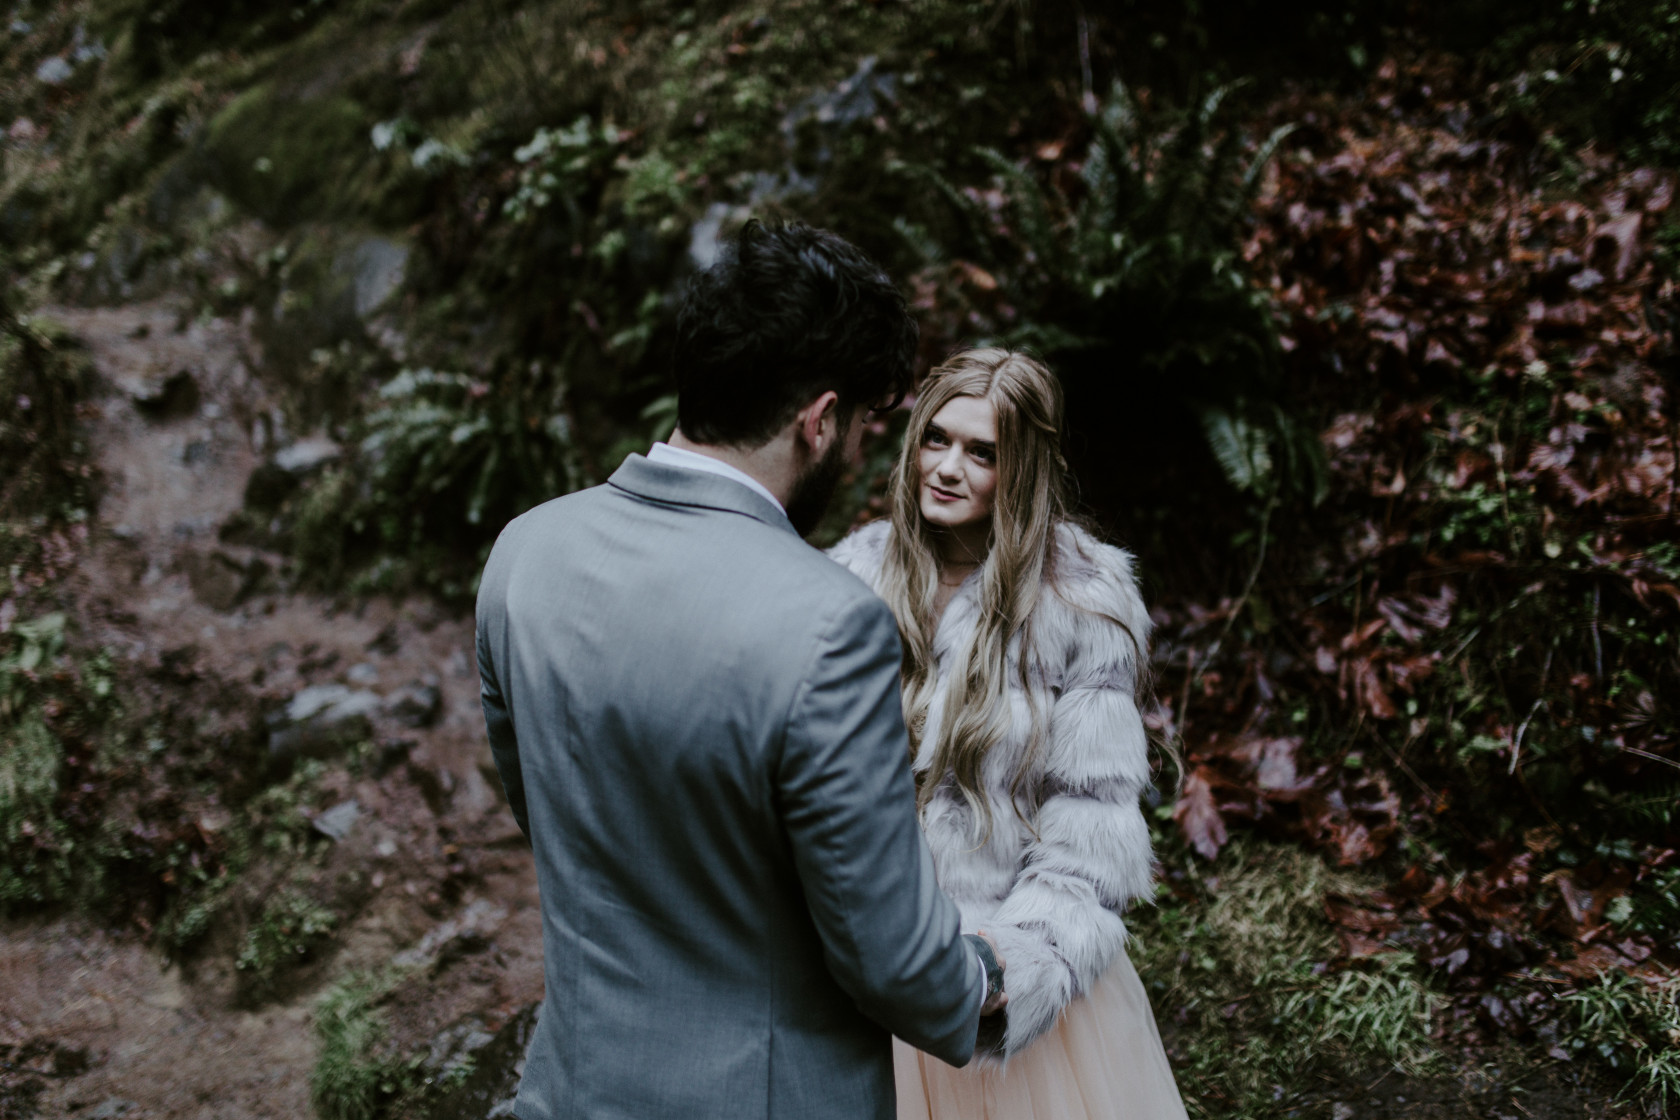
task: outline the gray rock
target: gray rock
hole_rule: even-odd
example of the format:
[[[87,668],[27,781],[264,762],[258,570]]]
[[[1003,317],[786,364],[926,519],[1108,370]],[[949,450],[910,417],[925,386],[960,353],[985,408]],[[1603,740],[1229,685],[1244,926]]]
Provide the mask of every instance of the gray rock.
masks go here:
[[[383,711],[397,723],[408,728],[427,728],[436,722],[441,712],[442,702],[441,691],[434,685],[423,682],[412,682],[387,696],[383,704]]]
[[[305,475],[340,457],[343,452],[339,444],[323,437],[314,437],[301,440],[277,452],[272,459],[274,465],[294,476]]]
[[[487,948],[491,936],[507,918],[507,910],[480,898],[471,903],[459,914],[428,931],[416,945],[395,955],[392,962],[399,967],[419,967],[436,968],[462,956]]]
[[[359,803],[354,798],[339,803],[319,813],[311,823],[316,831],[336,842],[346,838],[361,814]]]
[[[52,56],[42,61],[37,67],[34,73],[36,80],[48,85],[60,85],[69,80],[74,72],[71,63],[62,56]]]
[[[285,708],[269,718],[269,749],[271,757],[278,759],[297,757],[325,757],[352,743],[371,737],[371,718],[380,708],[380,698],[373,693],[336,684],[310,686],[295,694]]]
[[[427,1055],[421,1062],[422,1069],[435,1076],[442,1077],[473,1062],[475,1054],[494,1041],[494,1036],[477,1016],[468,1016],[446,1028],[431,1040]]]
[[[286,717],[294,723],[313,721],[341,721],[354,716],[366,716],[378,708],[378,698],[372,693],[360,690],[353,690],[337,683],[305,687],[293,696],[285,710]]]
[[[722,246],[722,230],[726,222],[733,225],[746,219],[736,208],[725,202],[713,202],[691,228],[688,252],[691,261],[697,270],[707,269],[718,260]]]
[[[420,1120],[493,1120],[514,1115],[513,1104],[525,1064],[526,1052],[538,1020],[540,1005],[533,1003],[521,1009],[484,1044],[472,1054],[472,1071],[457,1089],[442,1097],[420,1115]]]
[[[85,1114],[83,1120],[113,1120],[113,1118],[125,1116],[136,1110],[138,1106],[134,1102],[115,1097],[107,1099],[93,1109]]]
[[[382,307],[401,286],[405,278],[410,252],[407,246],[383,237],[373,237],[362,241],[341,254],[335,262],[335,270],[350,281],[354,309],[357,316],[365,318]]]

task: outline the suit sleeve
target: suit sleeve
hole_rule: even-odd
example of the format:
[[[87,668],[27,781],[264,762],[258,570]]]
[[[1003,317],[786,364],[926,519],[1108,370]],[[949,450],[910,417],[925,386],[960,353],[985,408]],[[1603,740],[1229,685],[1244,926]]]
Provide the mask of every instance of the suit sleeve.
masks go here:
[[[972,951],[960,938],[958,910],[936,885],[931,857],[917,822],[899,688],[900,642],[890,611],[873,596],[848,603],[830,623],[794,703],[776,777],[784,820],[809,908],[820,934],[832,975],[866,1015],[905,1041],[958,1067],[974,1055],[983,982]]]
[[[513,815],[520,829],[529,841],[530,833],[517,738],[497,666],[498,656],[506,665],[506,579],[503,573],[508,558],[499,541],[481,580],[476,611],[476,655],[481,687],[481,703],[493,759]]]

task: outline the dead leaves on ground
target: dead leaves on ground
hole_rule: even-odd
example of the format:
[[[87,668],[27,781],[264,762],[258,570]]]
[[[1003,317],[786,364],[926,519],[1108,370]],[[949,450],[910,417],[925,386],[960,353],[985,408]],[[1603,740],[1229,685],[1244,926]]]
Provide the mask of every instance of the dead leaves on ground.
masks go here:
[[[1454,988],[1482,994],[1502,977],[1551,966],[1572,977],[1680,965],[1680,948],[1621,931],[1607,915],[1640,877],[1673,857],[1658,845],[1561,869],[1540,850],[1505,846],[1457,805],[1490,792],[1456,787],[1451,772],[1424,763],[1456,718],[1512,798],[1535,799],[1522,783],[1537,734],[1581,728],[1576,774],[1634,786],[1668,777],[1680,758],[1663,692],[1680,684],[1680,664],[1638,666],[1647,683],[1610,697],[1599,598],[1646,611],[1648,626],[1680,630],[1680,589],[1662,548],[1680,539],[1673,370],[1680,289],[1655,266],[1656,237],[1676,221],[1676,177],[1587,148],[1558,163],[1496,127],[1484,97],[1452,60],[1426,57],[1385,63],[1363,98],[1286,97],[1255,130],[1294,120],[1301,128],[1268,173],[1244,256],[1257,282],[1270,291],[1290,373],[1330,418],[1322,433],[1333,487],[1308,544],[1285,550],[1259,583],[1276,638],[1264,651],[1224,638],[1243,602],[1167,604],[1160,612],[1163,729],[1182,733],[1187,772],[1172,816],[1191,848],[1211,860],[1239,824],[1314,845],[1345,865],[1395,862],[1400,836],[1442,834],[1471,868],[1449,881],[1439,856],[1411,865],[1382,893],[1328,904],[1348,960],[1403,945]],[[1568,586],[1591,602],[1591,624],[1533,636],[1533,665],[1486,682],[1484,621]],[[1534,1009],[1493,999],[1472,1009],[1481,1029],[1521,1031]],[[1497,687],[1502,696],[1478,710],[1440,710],[1442,674],[1462,691]],[[1330,711],[1335,734],[1301,723],[1303,698],[1315,720]],[[1448,531],[1455,516],[1475,531]]]

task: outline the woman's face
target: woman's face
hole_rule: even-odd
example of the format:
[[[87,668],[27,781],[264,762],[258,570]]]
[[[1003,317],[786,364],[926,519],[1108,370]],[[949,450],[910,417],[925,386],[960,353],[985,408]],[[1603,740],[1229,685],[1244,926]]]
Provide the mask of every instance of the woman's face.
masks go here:
[[[960,529],[982,525],[991,519],[997,480],[996,421],[994,405],[988,400],[972,397],[955,397],[939,409],[928,426],[917,457],[920,473],[919,501],[922,515],[931,525],[947,529]]]

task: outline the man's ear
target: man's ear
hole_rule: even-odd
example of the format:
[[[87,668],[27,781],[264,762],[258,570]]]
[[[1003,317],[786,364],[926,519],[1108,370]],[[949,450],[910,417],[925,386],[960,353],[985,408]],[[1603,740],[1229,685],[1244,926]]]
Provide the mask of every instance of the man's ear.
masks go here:
[[[797,430],[801,441],[813,457],[818,457],[826,451],[830,441],[841,438],[838,394],[831,390],[825,392],[800,411],[797,418]]]

